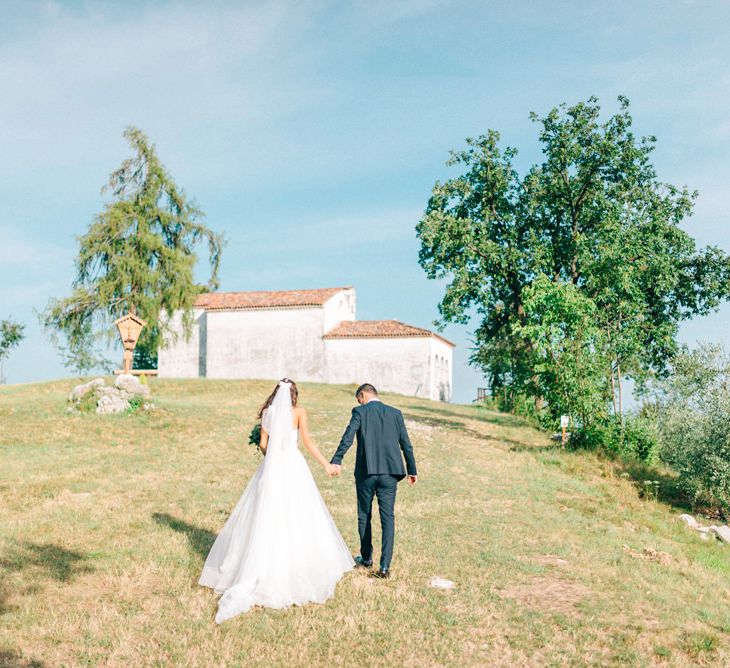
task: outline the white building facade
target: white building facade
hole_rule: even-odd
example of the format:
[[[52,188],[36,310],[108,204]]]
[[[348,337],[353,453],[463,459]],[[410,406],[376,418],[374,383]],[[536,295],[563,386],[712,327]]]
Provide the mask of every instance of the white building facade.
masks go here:
[[[201,295],[194,306],[192,334],[187,340],[183,334],[180,314],[175,314],[173,321],[177,336],[157,352],[159,377],[196,378],[276,379],[287,376],[299,381],[345,384],[370,382],[380,390],[444,401],[450,401],[452,388],[452,343],[430,331],[393,320],[377,321],[356,321],[356,290],[349,287],[310,290],[213,293]]]

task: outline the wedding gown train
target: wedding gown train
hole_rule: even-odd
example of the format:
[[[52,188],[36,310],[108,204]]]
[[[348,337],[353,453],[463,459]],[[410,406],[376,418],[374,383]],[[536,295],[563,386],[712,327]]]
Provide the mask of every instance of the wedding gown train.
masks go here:
[[[275,399],[262,418],[262,424],[269,434],[267,453],[219,534],[206,560],[199,583],[221,593],[215,622],[220,623],[257,605],[274,608],[324,601],[333,596],[336,584],[344,573],[354,568],[353,559],[334,522],[321,496],[307,464],[297,445],[299,431],[292,427],[293,418],[288,384],[280,384]]]

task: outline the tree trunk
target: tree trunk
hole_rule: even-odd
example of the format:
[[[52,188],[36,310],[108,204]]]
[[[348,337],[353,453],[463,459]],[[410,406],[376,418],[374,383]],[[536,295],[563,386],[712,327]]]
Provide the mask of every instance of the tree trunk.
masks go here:
[[[616,390],[615,386],[614,365],[613,361],[611,361],[610,366],[610,376],[612,395],[613,412],[615,416],[617,413]]]
[[[622,388],[621,373],[620,364],[621,363],[617,362],[616,369],[617,374],[618,394],[618,403],[619,413],[621,420],[622,426],[623,424],[622,396]]]

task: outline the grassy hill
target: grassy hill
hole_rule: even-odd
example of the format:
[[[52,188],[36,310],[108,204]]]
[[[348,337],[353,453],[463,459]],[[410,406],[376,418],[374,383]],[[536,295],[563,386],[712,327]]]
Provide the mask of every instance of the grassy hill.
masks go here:
[[[441,666],[730,665],[730,546],[702,542],[677,520],[678,509],[639,497],[636,484],[618,465],[585,453],[562,452],[517,418],[474,407],[439,404],[400,396],[384,397],[406,414],[419,465],[420,481],[416,488],[399,487],[393,579],[375,582],[361,573],[347,574],[328,603],[278,611],[256,610],[218,627],[213,623],[217,596],[196,584],[207,551],[259,461],[246,440],[257,407],[273,383],[222,381],[152,381],[159,409],[150,415],[67,415],[65,398],[75,381],[0,388],[0,666]],[[352,387],[302,385],[300,395],[322,451],[331,454],[353,406]],[[355,552],[357,544],[352,451],[341,479],[327,479],[317,466],[314,475],[344,537]],[[458,584],[453,592],[429,588],[431,576],[447,577]]]

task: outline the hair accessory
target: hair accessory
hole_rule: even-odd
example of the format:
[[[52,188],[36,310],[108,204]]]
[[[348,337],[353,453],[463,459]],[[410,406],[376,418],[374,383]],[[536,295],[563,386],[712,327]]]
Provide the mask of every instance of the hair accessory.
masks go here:
[[[280,381],[278,384],[279,387],[287,387],[291,388],[291,383],[287,381]]]

